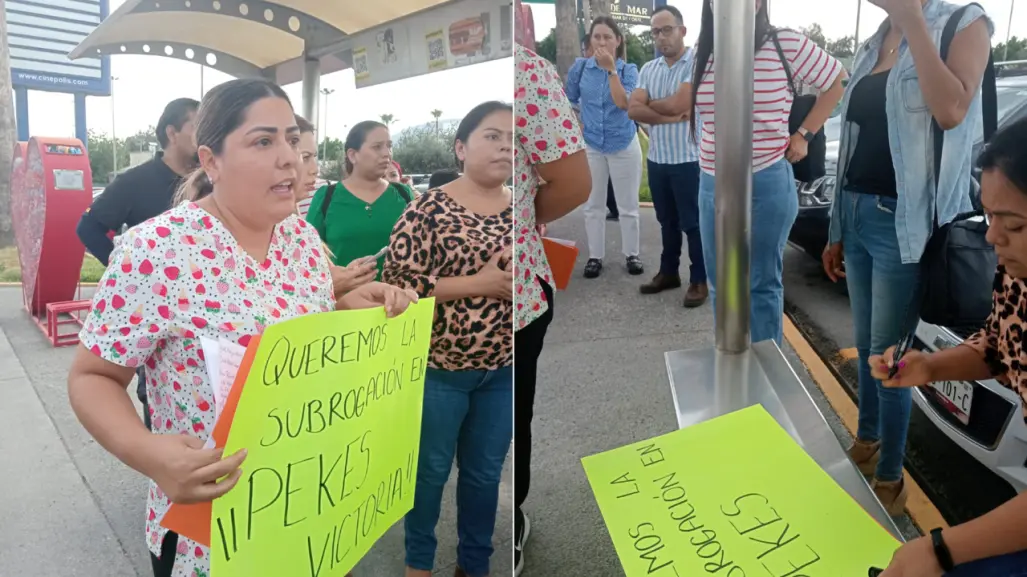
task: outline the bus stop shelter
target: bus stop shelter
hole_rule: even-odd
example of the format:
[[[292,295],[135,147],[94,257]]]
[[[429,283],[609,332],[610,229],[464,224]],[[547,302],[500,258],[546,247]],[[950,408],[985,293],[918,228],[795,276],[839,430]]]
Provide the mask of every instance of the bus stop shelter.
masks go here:
[[[317,126],[320,76],[353,67],[358,88],[505,57],[512,56],[512,0],[391,0],[369,4],[348,0],[126,0],[68,55],[72,59],[118,54],[157,55],[203,64],[236,77],[263,77],[282,85],[302,82],[302,113]]]

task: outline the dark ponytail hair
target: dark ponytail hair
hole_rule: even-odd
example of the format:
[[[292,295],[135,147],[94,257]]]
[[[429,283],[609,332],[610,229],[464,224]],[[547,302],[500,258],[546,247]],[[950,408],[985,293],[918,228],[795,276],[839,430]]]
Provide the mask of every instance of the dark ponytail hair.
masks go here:
[[[197,113],[196,122],[196,147],[207,147],[216,156],[222,154],[225,140],[233,132],[241,126],[250,107],[256,102],[265,98],[281,98],[291,105],[291,101],[281,87],[265,79],[248,78],[232,80],[214,87],[204,96]],[[176,205],[183,201],[197,201],[209,195],[213,190],[213,184],[203,169],[199,168],[189,175],[178,189],[175,200]]]
[[[1023,147],[1027,139],[1027,118],[1023,118],[1007,126],[996,132],[984,149],[979,158],[979,166],[983,171],[996,170],[1000,171],[1010,183],[1014,185],[1022,194],[1027,195],[1027,147]]]
[[[349,132],[346,138],[344,146],[344,163],[347,174],[352,174],[354,167],[348,156],[349,150],[360,150],[366,141],[368,134],[379,128],[389,128],[381,122],[368,120],[360,122],[354,125]]]
[[[713,0],[704,0],[702,12],[700,33],[696,45],[693,76],[691,80],[692,88],[692,107],[689,121],[692,141],[697,143],[695,113],[696,99],[700,86],[706,75],[706,68],[713,54],[714,42],[714,18],[712,6]],[[769,16],[767,10],[767,0],[762,0],[755,16],[754,50],[757,54],[775,31],[769,21]]]
[[[604,25],[610,28],[619,41],[619,45],[616,52],[615,57],[627,61],[626,50],[626,42],[623,34],[614,20],[608,16],[598,16],[592,22],[589,31],[588,38],[589,46],[591,46],[592,36],[597,25]]]
[[[454,142],[454,147],[459,142],[466,144],[470,136],[481,124],[487,117],[496,112],[505,110],[512,112],[512,106],[507,103],[499,101],[488,101],[478,105],[468,112],[458,125],[455,135]],[[457,156],[456,161],[461,170],[463,169],[463,163]]]

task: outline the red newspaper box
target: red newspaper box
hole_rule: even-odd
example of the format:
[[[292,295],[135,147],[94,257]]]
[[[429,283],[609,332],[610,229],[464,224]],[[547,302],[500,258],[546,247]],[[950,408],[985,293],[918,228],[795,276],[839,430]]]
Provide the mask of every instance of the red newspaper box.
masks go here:
[[[89,301],[76,300],[85,250],[76,234],[77,222],[92,202],[92,183],[91,170],[85,148],[78,139],[33,137],[26,143],[19,143],[15,146],[12,179],[12,213],[22,275],[23,300],[26,309],[55,346],[77,344],[77,329],[89,307]],[[70,333],[61,334],[60,329],[73,324],[75,329]]]

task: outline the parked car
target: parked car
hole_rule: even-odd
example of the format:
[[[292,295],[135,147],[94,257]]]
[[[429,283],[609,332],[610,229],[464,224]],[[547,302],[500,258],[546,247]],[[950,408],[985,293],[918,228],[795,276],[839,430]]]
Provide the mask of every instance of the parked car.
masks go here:
[[[1027,425],[1023,416],[1020,397],[1017,393],[993,380],[970,382],[941,382],[913,390],[913,400],[939,430],[977,460],[1006,481],[1018,492],[1027,491]],[[834,117],[828,121],[826,128],[828,138],[827,175],[819,182],[803,186],[799,191],[799,216],[790,234],[790,241],[819,261],[828,237],[831,199],[835,188],[840,118]],[[1007,76],[997,79],[999,128],[1027,116],[1027,75]],[[958,330],[934,325],[921,321],[916,330],[916,347],[927,352],[934,352],[958,345],[973,332],[973,328]],[[984,143],[979,141],[973,147],[972,155],[976,160]]]

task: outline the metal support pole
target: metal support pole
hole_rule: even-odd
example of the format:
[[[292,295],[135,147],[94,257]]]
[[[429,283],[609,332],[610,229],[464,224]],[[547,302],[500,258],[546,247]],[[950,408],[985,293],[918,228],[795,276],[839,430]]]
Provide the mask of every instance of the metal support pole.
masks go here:
[[[113,173],[116,177],[118,169],[118,155],[116,132],[115,123],[116,111],[114,95],[114,85],[118,78],[111,76],[111,93],[110,97],[111,105],[111,110],[112,130],[111,134],[113,161]]]
[[[1004,48],[1003,61],[1008,61],[1009,43],[1011,36],[1011,27],[1013,22],[1013,18],[1015,7],[1015,0],[1010,0],[1010,12],[1009,19],[1007,27],[1007,33]]]
[[[320,64],[319,59],[307,55],[304,61],[304,71],[302,83],[303,116],[315,126],[318,126],[318,120],[320,77]]]
[[[319,91],[324,95],[324,115],[323,131],[321,135],[322,139],[322,145],[321,160],[327,160],[326,156],[326,152],[328,136],[327,134],[328,130],[328,97],[335,91],[334,89],[324,88]]]
[[[81,93],[74,93],[75,130],[76,137],[81,141],[84,147],[88,147],[88,135],[86,105],[86,95]]]
[[[857,7],[856,22],[854,39],[853,52],[854,56],[858,49],[860,41],[860,26],[861,12],[862,0],[857,0]]]
[[[755,3],[750,1],[714,0],[714,60],[716,65],[715,99],[719,110],[726,113],[719,116],[715,127],[716,153],[715,174],[716,316],[716,345],[718,350],[728,353],[742,353],[750,348],[750,236],[752,181],[752,129],[753,123]]]
[[[14,89],[15,113],[17,134],[18,141],[27,142],[30,138],[29,115],[29,100],[28,88],[21,86],[16,86]]]

